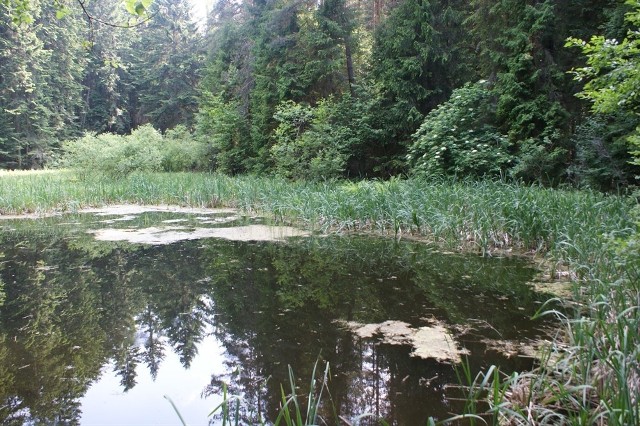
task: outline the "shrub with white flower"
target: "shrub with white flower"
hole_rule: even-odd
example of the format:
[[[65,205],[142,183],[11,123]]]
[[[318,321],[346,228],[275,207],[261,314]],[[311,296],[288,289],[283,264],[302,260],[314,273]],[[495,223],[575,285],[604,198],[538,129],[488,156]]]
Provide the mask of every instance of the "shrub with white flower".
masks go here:
[[[407,160],[414,174],[433,177],[452,175],[463,177],[468,176],[497,176],[508,167],[512,157],[509,151],[509,143],[507,137],[501,134],[494,125],[495,115],[490,91],[485,80],[472,84],[468,84],[454,91],[449,99],[428,114],[418,131],[413,135],[414,141],[407,156]]]

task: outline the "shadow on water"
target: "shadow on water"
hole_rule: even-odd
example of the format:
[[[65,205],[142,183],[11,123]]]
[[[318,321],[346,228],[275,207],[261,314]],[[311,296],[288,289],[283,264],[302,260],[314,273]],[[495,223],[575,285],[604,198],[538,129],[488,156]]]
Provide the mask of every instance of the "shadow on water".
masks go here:
[[[96,241],[86,230],[96,228],[96,217],[87,215],[34,221],[13,221],[0,224],[0,277],[6,296],[0,312],[0,418],[7,424],[41,423],[81,424],[86,391],[105,376],[105,368],[112,369],[118,380],[116,392],[134,390],[143,371],[155,380],[169,354],[176,354],[185,370],[197,359],[202,342],[215,339],[224,350],[223,364],[210,369],[200,396],[219,395],[225,382],[231,394],[242,395],[246,403],[240,412],[246,422],[255,423],[260,415],[274,419],[280,403],[280,385],[288,383],[287,364],[292,366],[304,394],[317,356],[330,363],[331,375],[329,386],[334,407],[324,406],[325,418],[333,410],[346,418],[368,412],[384,418],[393,424],[425,424],[428,415],[443,419],[459,408],[448,397],[446,385],[457,381],[452,364],[411,356],[412,346],[391,344],[379,338],[360,339],[343,323],[375,324],[395,319],[417,328],[438,321],[446,325],[461,347],[470,350],[469,362],[474,371],[497,363],[506,371],[530,367],[531,359],[505,355],[486,342],[490,339],[521,342],[541,336],[541,324],[530,321],[542,298],[527,285],[537,271],[521,260],[510,258],[489,259],[469,255],[443,254],[423,244],[368,237],[324,237],[294,238],[284,242],[243,242],[214,239],[193,240],[158,246]],[[156,213],[121,222],[118,226],[134,228],[176,218],[176,214]],[[260,220],[239,218],[234,223],[254,223]]]

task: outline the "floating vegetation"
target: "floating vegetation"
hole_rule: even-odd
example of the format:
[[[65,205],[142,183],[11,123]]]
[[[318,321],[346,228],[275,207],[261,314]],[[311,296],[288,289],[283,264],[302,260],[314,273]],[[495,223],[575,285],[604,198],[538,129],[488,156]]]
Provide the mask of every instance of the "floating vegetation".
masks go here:
[[[104,241],[125,241],[131,243],[155,245],[171,244],[180,241],[210,238],[219,238],[234,241],[279,241],[290,237],[309,236],[309,233],[292,227],[260,225],[253,225],[217,228],[188,228],[171,226],[163,227],[151,227],[139,229],[109,229],[89,230],[88,232],[94,235],[97,240]]]
[[[468,350],[460,348],[460,344],[456,342],[445,326],[440,323],[416,328],[405,322],[401,321],[388,320],[381,323],[369,324],[362,324],[355,322],[342,322],[342,324],[351,330],[354,334],[363,339],[378,338],[381,343],[393,345],[410,345],[413,349],[410,355],[416,357],[427,359],[434,359],[441,362],[460,363],[462,360],[461,356],[470,354]]]

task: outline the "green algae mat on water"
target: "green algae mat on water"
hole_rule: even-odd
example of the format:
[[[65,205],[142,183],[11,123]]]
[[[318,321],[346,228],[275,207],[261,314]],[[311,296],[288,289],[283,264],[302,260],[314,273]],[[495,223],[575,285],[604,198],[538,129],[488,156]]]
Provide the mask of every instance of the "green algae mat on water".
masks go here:
[[[393,424],[424,424],[430,415],[442,420],[459,408],[447,385],[456,383],[455,365],[465,358],[474,371],[497,363],[505,372],[531,367],[532,359],[522,356],[532,344],[545,337],[544,324],[530,320],[544,298],[528,285],[538,271],[519,258],[489,258],[439,252],[428,245],[367,236],[315,236],[294,228],[270,226],[263,218],[242,216],[233,210],[182,209],[165,206],[152,208],[124,206],[39,219],[0,220],[0,276],[6,296],[0,312],[0,416],[4,424],[49,423],[111,424],[178,424],[177,417],[163,395],[169,396],[189,424],[221,423],[207,414],[222,401],[223,383],[230,394],[243,396],[240,414],[246,423],[257,424],[259,417],[275,419],[281,400],[280,385],[288,383],[288,364],[293,369],[304,394],[317,357],[330,364],[330,399],[320,411],[330,425],[334,413],[348,419],[368,412]]]

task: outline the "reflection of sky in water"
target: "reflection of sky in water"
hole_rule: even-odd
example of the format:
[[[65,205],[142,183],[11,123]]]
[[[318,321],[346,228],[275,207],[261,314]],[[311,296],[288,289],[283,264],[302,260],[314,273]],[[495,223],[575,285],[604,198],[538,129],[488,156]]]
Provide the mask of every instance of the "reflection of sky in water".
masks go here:
[[[202,425],[208,422],[207,416],[222,400],[222,396],[214,395],[205,399],[201,395],[204,388],[210,383],[212,374],[223,374],[225,370],[224,363],[224,346],[207,331],[206,336],[198,346],[198,355],[194,359],[189,369],[185,369],[174,351],[167,348],[155,381],[152,378],[148,368],[141,364],[137,366],[137,385],[124,394],[120,383],[120,379],[114,372],[113,363],[106,365],[99,380],[92,384],[85,396],[81,399],[82,411],[81,424],[89,426],[108,425],[181,425],[180,420],[169,402],[163,396],[168,395],[176,405],[188,425]]]
[[[251,408],[258,407],[271,421],[277,416],[281,383],[289,393],[287,365],[291,365],[304,394],[317,356],[331,363],[331,395],[339,414],[350,417],[369,412],[384,416],[393,424],[425,424],[427,414],[442,418],[457,410],[449,405],[444,394],[445,385],[456,381],[452,365],[410,356],[413,346],[392,344],[379,336],[362,340],[336,320],[378,325],[387,320],[403,321],[416,330],[437,320],[445,324],[460,344],[476,355],[469,358],[473,372],[499,362],[509,371],[516,369],[519,361],[495,353],[480,339],[498,334],[507,339],[538,335],[537,326],[528,319],[538,306],[538,297],[524,284],[536,272],[516,259],[491,259],[439,253],[422,244],[353,236],[293,239],[289,244],[228,241],[214,238],[163,245],[132,245],[122,241],[107,243],[96,241],[87,229],[107,229],[130,232],[151,227],[203,227],[212,232],[226,232],[231,225],[254,229],[264,227],[265,219],[237,217],[230,213],[202,216],[200,211],[187,214],[155,211],[107,224],[94,215],[54,218],[44,221],[0,224],[1,250],[6,256],[0,268],[10,298],[0,314],[0,338],[19,338],[0,342],[0,396],[24,398],[32,408],[52,403],[51,413],[41,414],[44,424],[58,415],[70,388],[60,385],[60,370],[66,379],[91,382],[85,394],[83,385],[71,391],[80,404],[81,425],[180,425],[180,419],[164,396],[170,396],[189,425],[206,425],[209,413],[221,402],[220,380],[230,383],[230,395],[243,395]],[[135,352],[150,355],[144,343],[150,335],[162,343],[164,354],[154,381],[148,362],[137,357],[135,386],[124,393],[122,362],[118,376],[114,359]],[[75,368],[57,370],[56,354],[66,355]],[[52,340],[40,332],[49,328],[69,339]],[[2,383],[3,368],[17,378],[13,385]],[[45,368],[16,370],[19,366],[39,364]],[[41,308],[43,322],[35,323],[28,318],[39,318]],[[192,344],[196,344],[198,354],[192,358]]]

